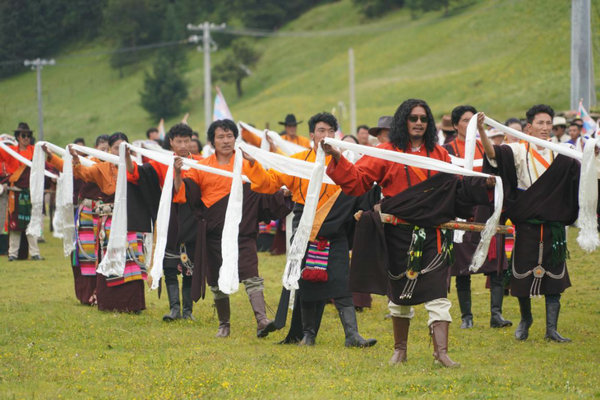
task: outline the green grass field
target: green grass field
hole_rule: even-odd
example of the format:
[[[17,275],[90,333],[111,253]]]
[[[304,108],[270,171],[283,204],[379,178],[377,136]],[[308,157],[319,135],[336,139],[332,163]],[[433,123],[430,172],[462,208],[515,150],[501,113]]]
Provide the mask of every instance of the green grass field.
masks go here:
[[[432,12],[413,20],[407,10],[392,12],[380,19],[369,21],[360,16],[350,0],[343,0],[314,8],[284,27],[284,31],[329,30],[358,26],[352,35],[307,37],[275,37],[257,41],[262,56],[251,77],[244,81],[245,95],[237,100],[233,85],[221,85],[234,117],[261,127],[268,123],[273,130],[289,111],[304,121],[298,133],[307,134],[306,120],[313,114],[323,110],[330,111],[342,100],[348,108],[348,47],[355,48],[356,66],[357,122],[373,125],[379,116],[392,114],[404,98],[415,97],[426,98],[437,118],[459,104],[470,103],[499,120],[512,116],[522,117],[530,105],[545,102],[562,111],[569,107],[570,83],[570,2],[563,0],[503,0],[475,1],[470,5],[452,10],[447,18],[440,12]],[[156,125],[139,105],[139,92],[142,88],[143,71],[151,67],[151,59],[124,70],[124,78],[109,67],[107,55],[66,58],[62,55],[82,55],[110,49],[103,41],[76,45],[56,56],[58,65],[43,70],[45,130],[46,139],[63,145],[82,135],[90,141],[99,134],[123,130],[133,139],[141,138],[148,127]],[[0,131],[9,132],[23,119],[37,131],[36,81],[34,72],[27,72],[0,82]],[[190,96],[185,109],[191,112],[189,123],[200,132],[204,131],[202,54],[190,47],[187,75]],[[600,30],[593,29],[596,82],[600,82]],[[600,0],[592,0],[592,26],[600,27]],[[344,131],[350,128],[349,116],[339,115]],[[226,53],[219,51],[213,54],[217,63]],[[178,119],[167,120],[167,128]]]
[[[194,305],[195,322],[164,323],[161,319],[168,307],[166,298],[157,299],[157,292],[147,292],[147,310],[140,315],[106,313],[78,303],[74,295],[71,269],[58,241],[46,233],[47,243],[40,246],[46,262],[7,262],[4,255],[0,261],[0,398],[13,399],[54,398],[142,398],[177,399],[208,398],[300,399],[335,398],[493,398],[552,399],[600,397],[600,384],[598,331],[600,327],[600,278],[597,271],[600,256],[584,254],[575,244],[575,229],[569,233],[571,256],[569,265],[573,285],[564,295],[559,331],[574,341],[569,344],[548,343],[543,339],[545,326],[543,298],[533,300],[534,323],[527,342],[518,342],[513,338],[514,327],[500,330],[489,328],[489,294],[480,275],[473,280],[473,308],[476,326],[470,331],[460,330],[456,322],[450,326],[450,357],[462,363],[461,369],[447,370],[433,364],[432,349],[426,329],[426,311],[419,305],[410,330],[407,365],[393,367],[387,364],[393,345],[391,321],[383,319],[387,311],[385,298],[375,296],[373,308],[358,315],[360,332],[365,336],[378,338],[378,345],[368,349],[348,349],[343,346],[343,332],[333,305],[327,307],[315,348],[276,344],[286,333],[279,331],[262,340],[255,337],[255,322],[244,289],[232,296],[232,336],[226,339],[215,339],[217,320],[210,299]],[[276,308],[285,258],[260,255],[260,274],[265,278],[267,303]],[[516,324],[519,320],[517,301],[511,297],[505,297],[504,315]],[[454,291],[449,295],[455,305],[451,311],[455,320],[461,320]]]

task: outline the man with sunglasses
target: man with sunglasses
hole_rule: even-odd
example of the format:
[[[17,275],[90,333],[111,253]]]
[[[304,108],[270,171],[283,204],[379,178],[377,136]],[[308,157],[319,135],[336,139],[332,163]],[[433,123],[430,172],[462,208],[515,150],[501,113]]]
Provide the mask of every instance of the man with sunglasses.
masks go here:
[[[327,168],[327,175],[348,194],[359,195],[370,189],[376,181],[381,187],[384,197],[376,211],[363,213],[355,229],[351,273],[351,290],[388,295],[390,313],[392,317],[395,344],[391,364],[406,363],[409,325],[414,315],[413,305],[423,304],[429,315],[428,323],[434,346],[434,360],[446,367],[460,366],[450,359],[447,353],[451,303],[447,297],[447,275],[452,252],[453,232],[436,228],[445,219],[469,216],[474,204],[489,204],[486,180],[481,178],[462,179],[454,175],[418,168],[365,155],[355,164],[351,164],[333,146],[323,145],[324,150],[333,157]],[[449,152],[438,144],[435,123],[430,108],[424,100],[408,99],[399,106],[392,120],[388,143],[382,144],[378,148],[450,162]]]
[[[12,261],[18,258],[22,232],[26,230],[31,217],[31,202],[29,190],[29,183],[30,169],[5,151],[0,150],[0,164],[4,163],[4,170],[0,172],[8,181],[9,198],[8,203],[8,220],[9,242],[8,261]],[[17,129],[13,132],[18,143],[16,146],[8,146],[13,150],[29,160],[33,158],[34,147],[32,144],[32,133],[27,123],[20,122]],[[40,256],[37,238],[31,235],[27,235],[27,239],[29,247],[29,252],[32,260],[41,260],[44,259]]]

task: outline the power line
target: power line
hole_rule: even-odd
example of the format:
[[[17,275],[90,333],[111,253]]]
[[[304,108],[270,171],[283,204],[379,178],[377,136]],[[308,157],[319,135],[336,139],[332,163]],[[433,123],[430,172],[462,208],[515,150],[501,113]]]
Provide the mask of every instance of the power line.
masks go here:
[[[379,24],[370,24],[332,30],[314,31],[279,31],[265,30],[250,28],[240,28],[226,27],[219,30],[220,33],[237,36],[266,37],[291,37],[304,38],[317,37],[340,36],[385,32],[394,30],[399,28],[397,24],[390,24],[383,26]],[[112,50],[94,51],[60,56],[59,60],[66,59],[85,58],[122,53],[136,52],[166,47],[193,44],[192,38],[179,39],[181,40],[160,42],[143,45],[119,48]],[[0,62],[0,66],[8,65],[23,64],[24,60],[5,60]]]

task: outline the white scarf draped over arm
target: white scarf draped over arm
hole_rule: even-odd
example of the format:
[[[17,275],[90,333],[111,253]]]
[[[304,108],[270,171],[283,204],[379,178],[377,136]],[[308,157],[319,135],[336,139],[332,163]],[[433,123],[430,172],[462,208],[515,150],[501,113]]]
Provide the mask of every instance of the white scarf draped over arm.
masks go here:
[[[262,131],[251,126],[239,120],[239,125],[250,132],[261,138],[261,148],[268,150],[269,148],[268,141],[265,145],[265,136],[268,135],[273,141],[276,146],[282,151],[288,155],[296,154],[302,151],[306,150],[306,148],[302,146],[296,144],[285,140],[276,132],[271,131],[267,130]]]
[[[239,225],[242,219],[243,207],[243,190],[242,177],[243,155],[238,145],[236,145],[232,183],[225,216],[224,227],[222,233],[221,245],[222,255],[222,264],[219,271],[219,277],[218,282],[219,290],[227,294],[235,293],[239,287],[238,263],[239,255],[238,239],[239,231]]]
[[[118,171],[110,234],[106,253],[98,267],[97,272],[105,276],[123,276],[125,265],[127,246],[128,248],[127,231],[127,172],[125,160],[125,150],[128,143],[124,141],[119,145]]]
[[[600,244],[598,236],[597,204],[598,198],[598,180],[596,168],[595,148],[600,140],[600,138],[596,137],[586,141],[583,153],[583,158],[580,171],[579,192],[579,211],[577,224],[580,229],[577,239],[579,246],[584,250],[588,252],[594,251]]]
[[[490,175],[462,168],[443,161],[426,157],[377,148],[358,145],[329,138],[325,138],[325,143],[341,148],[352,150],[358,153],[365,154],[374,157],[415,167],[453,174],[457,174],[466,176],[491,177]],[[473,256],[470,267],[471,271],[476,272],[483,264],[487,256],[490,241],[495,233],[499,220],[502,209],[503,197],[503,189],[501,177],[493,176],[496,181],[494,192],[494,211],[491,217],[487,220],[484,228],[481,234],[481,239]]]

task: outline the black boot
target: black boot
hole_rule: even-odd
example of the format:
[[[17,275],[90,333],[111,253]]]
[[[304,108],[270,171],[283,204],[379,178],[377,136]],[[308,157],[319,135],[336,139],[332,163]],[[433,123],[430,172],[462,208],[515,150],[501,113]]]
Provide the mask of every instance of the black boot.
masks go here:
[[[461,312],[461,316],[462,322],[460,328],[463,329],[469,329],[473,327],[473,316],[471,310],[471,293],[470,289],[468,290],[457,290],[457,294],[460,308]]]
[[[226,298],[215,299],[214,302],[218,317],[219,321],[218,333],[214,336],[219,337],[228,337],[230,334],[230,304],[229,297],[224,297]]]
[[[515,332],[515,336],[517,340],[526,340],[528,337],[528,332],[533,322],[531,311],[531,299],[528,297],[519,297],[519,304],[521,316],[521,320]]]
[[[314,346],[316,338],[317,332],[317,302],[301,302],[301,313],[303,336],[302,340],[299,343],[299,345],[306,346]]]
[[[494,274],[490,275],[490,303],[491,313],[490,326],[493,328],[500,328],[512,326],[512,322],[503,318],[502,313],[502,308],[504,292],[503,281],[502,275]]]
[[[546,332],[545,339],[555,341],[560,343],[571,342],[571,339],[561,336],[557,331],[557,325],[560,309],[560,297],[556,298],[558,296],[545,296],[546,304]]]
[[[343,326],[345,334],[345,347],[371,347],[377,343],[377,339],[365,339],[359,334],[357,325],[356,312],[353,306],[348,307],[340,307],[338,310],[341,322]]]
[[[177,279],[175,282],[166,283],[166,287],[168,296],[170,311],[169,313],[163,316],[163,321],[170,322],[181,318],[180,310],[179,287]]]
[[[190,285],[182,284],[182,298],[183,308],[182,315],[183,319],[188,319],[194,321],[195,319],[192,314],[193,308],[193,303],[191,293],[191,281]]]

